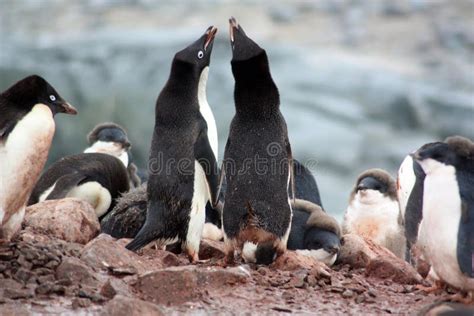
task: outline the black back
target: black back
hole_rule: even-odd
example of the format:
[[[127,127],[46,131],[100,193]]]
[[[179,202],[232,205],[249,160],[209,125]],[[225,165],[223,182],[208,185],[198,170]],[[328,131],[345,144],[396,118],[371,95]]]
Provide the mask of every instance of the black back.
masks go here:
[[[294,159],[294,166],[295,188],[295,198],[309,201],[322,207],[322,204],[318,187],[315,179],[311,172],[302,164],[298,160]]]
[[[64,112],[63,105],[66,103],[53,87],[45,80],[41,77],[37,75],[31,75],[19,81],[0,94],[0,142],[5,140],[13,129],[19,120],[21,120],[36,104],[41,103],[47,105],[51,110],[53,115],[59,112]],[[53,96],[54,100],[50,98]]]
[[[231,123],[229,137],[225,148],[224,161],[225,178],[227,185],[223,215],[223,224],[226,235],[230,238],[236,238],[242,226],[248,224],[250,212],[258,219],[259,227],[279,237],[283,236],[289,227],[291,215],[291,209],[288,202],[288,185],[292,155],[288,137],[286,123],[279,109],[280,102],[278,90],[271,76],[266,52],[245,35],[239,25],[239,30],[234,33],[232,68],[235,80],[235,87],[234,94],[236,113]]]
[[[155,110],[155,126],[151,146],[149,161],[149,176],[147,186],[148,209],[145,223],[133,241],[126,247],[131,250],[136,250],[157,239],[168,239],[177,237],[185,241],[194,191],[195,160],[200,161],[205,171],[213,195],[217,190],[217,163],[207,137],[207,125],[199,110],[198,95],[198,86],[201,73],[204,68],[209,65],[212,41],[207,51],[203,48],[208,38],[207,32],[197,41],[175,55],[173,61],[169,78],[157,99]]]
[[[74,181],[73,186],[80,185],[89,182],[97,182],[111,193],[112,203],[109,209],[110,210],[114,207],[116,199],[120,194],[129,191],[129,180],[127,171],[122,162],[117,158],[110,155],[98,153],[82,153],[64,157],[54,163],[42,174],[35,187],[29,199],[28,205],[34,204],[38,202],[41,195],[56,182],[62,179],[68,179],[64,185],[67,186],[67,182]],[[51,195],[62,189],[57,183]],[[72,187],[68,187],[58,198],[64,197]]]

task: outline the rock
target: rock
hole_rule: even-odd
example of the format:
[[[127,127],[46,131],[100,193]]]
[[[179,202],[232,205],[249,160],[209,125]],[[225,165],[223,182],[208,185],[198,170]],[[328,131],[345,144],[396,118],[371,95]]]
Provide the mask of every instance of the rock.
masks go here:
[[[348,290],[343,291],[341,295],[344,298],[350,298],[354,296],[354,292],[350,290],[346,289]]]
[[[219,259],[224,258],[225,255],[224,246],[223,242],[207,239],[202,239],[201,242],[199,252],[199,257],[201,260],[205,260],[213,258]]]
[[[105,297],[111,299],[118,295],[128,296],[132,296],[129,287],[123,280],[114,278],[109,278],[103,285],[100,290],[100,294]]]
[[[139,273],[144,273],[149,268],[141,257],[135,253],[130,251],[125,248],[109,235],[105,234],[101,234],[86,245],[84,247],[80,255],[81,260],[90,266],[96,268],[109,270],[113,271],[114,269],[127,271],[125,274],[129,274],[135,271]],[[164,266],[159,262],[154,263],[160,267]]]
[[[303,270],[301,269],[311,270],[313,275],[317,276],[326,277],[330,277],[329,268],[325,264],[318,261],[310,257],[302,255],[296,252],[292,251],[286,251],[285,253],[277,258],[274,263],[270,265],[270,268],[282,270],[286,271]]]
[[[5,316],[27,316],[31,315],[31,313],[27,307],[16,304],[12,304],[2,305],[0,303],[0,315]]]
[[[3,296],[7,298],[14,299],[19,299],[30,298],[34,296],[34,293],[32,289],[26,288],[22,289],[12,288],[5,288],[3,292]]]
[[[338,263],[347,264],[354,268],[366,268],[366,275],[381,278],[388,279],[401,284],[410,284],[419,283],[423,280],[413,267],[403,260],[397,257],[391,252],[385,248],[376,244],[370,240],[367,240],[357,235],[351,234],[347,234],[343,236],[342,246],[338,258]]]
[[[111,300],[106,304],[101,314],[102,315],[127,316],[140,316],[145,315],[156,316],[165,315],[165,314],[160,307],[156,305],[142,300],[130,298],[121,295],[117,295]]]
[[[98,235],[100,229],[100,225],[96,215],[91,205],[84,201],[78,199],[66,198],[68,199],[46,201],[27,207],[25,215],[24,224],[27,228],[43,233],[49,236],[53,236],[66,241],[85,244]]]
[[[158,304],[167,304],[178,305],[188,301],[192,301],[197,299],[204,295],[206,291],[221,291],[229,285],[246,282],[251,274],[243,267],[237,267],[225,269],[211,267],[204,269],[194,266],[181,266],[179,267],[173,267],[147,273],[139,277],[136,288],[147,301],[151,301]]]
[[[77,258],[71,257],[66,257],[58,267],[56,271],[56,277],[58,280],[65,279],[69,279],[73,283],[89,285],[97,285],[98,281],[93,270],[84,263],[84,262]]]

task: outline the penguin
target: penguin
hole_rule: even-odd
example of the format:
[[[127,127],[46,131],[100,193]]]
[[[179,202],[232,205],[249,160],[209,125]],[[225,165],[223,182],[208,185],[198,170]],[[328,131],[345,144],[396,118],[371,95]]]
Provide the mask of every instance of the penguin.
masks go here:
[[[127,170],[123,164],[118,158],[108,154],[98,153],[83,153],[64,157],[54,163],[42,174],[34,188],[29,200],[28,205],[30,205],[47,200],[61,199],[67,197],[75,197],[87,201],[92,205],[99,220],[109,211],[114,207],[116,198],[121,194],[129,190],[129,180]]]
[[[63,99],[53,87],[44,79],[37,75],[31,75],[17,82],[0,94],[0,239],[10,240],[20,227],[24,216],[26,203],[47,159],[55,129],[54,116],[58,113],[64,113],[73,115],[77,114],[77,110]]]
[[[135,251],[155,240],[160,247],[180,241],[191,262],[199,261],[199,247],[205,219],[205,206],[207,202],[217,200],[218,175],[216,159],[207,132],[207,123],[200,111],[200,94],[205,93],[204,87],[208,76],[201,74],[209,67],[213,42],[218,28],[211,26],[197,41],[175,55],[172,64],[169,79],[157,99],[155,111],[155,124],[151,147],[149,163],[149,178],[147,186],[147,195],[148,205],[145,223],[133,240],[125,248]]]
[[[106,153],[115,156],[120,159],[127,169],[128,170],[131,187],[138,187],[142,181],[138,174],[138,167],[132,162],[131,145],[127,133],[123,127],[115,123],[105,122],[97,125],[91,130],[87,136],[89,147],[84,150],[84,153]]]
[[[318,186],[314,177],[310,170],[309,170],[301,163],[297,159],[293,159],[293,164],[294,170],[293,172],[295,180],[295,198],[309,201],[321,207],[322,207],[322,203],[319,191]]]
[[[403,259],[405,255],[405,241],[402,222],[397,197],[397,190],[395,181],[387,172],[381,169],[370,169],[360,174],[350,196],[349,204],[344,215],[342,228],[344,234],[351,233],[359,235],[365,238],[371,239],[376,243],[388,249],[398,257]]]
[[[115,207],[101,220],[101,232],[108,234],[117,239],[124,238],[134,238],[142,227],[146,220],[147,208],[147,188],[146,184],[142,184],[141,186],[134,188],[117,198]]]
[[[225,179],[227,186],[222,220],[226,255],[225,264],[234,262],[234,250],[240,250],[242,257],[246,263],[269,264],[285,251],[290,230],[292,213],[289,196],[291,189],[290,184],[294,183],[292,176],[293,163],[286,123],[279,109],[280,103],[278,89],[271,76],[266,52],[246,35],[244,31],[234,18],[230,18],[230,39],[233,55],[231,64],[235,82],[234,97],[236,112],[231,122],[229,136],[226,144],[221,179]]]
[[[409,154],[405,158],[400,167],[398,172],[397,185],[397,192],[401,217],[404,224],[404,230],[406,242],[406,249],[405,260],[413,265],[417,265],[412,256],[411,251],[417,240],[419,227],[422,220],[423,191],[425,174],[420,164],[413,158],[413,154]]]
[[[324,263],[329,266],[333,265],[337,258],[341,244],[340,242],[341,234],[341,230],[337,221],[326,213],[320,206],[312,202],[296,198],[292,204],[293,216],[290,233],[287,246],[291,250],[295,250],[304,255],[312,257],[319,261]]]
[[[474,143],[469,139],[459,136],[448,137],[444,142],[429,143],[423,146],[415,153],[414,157],[422,167],[426,175],[424,182],[422,214],[422,219],[419,229],[418,243],[425,257],[440,280],[463,291],[470,292],[471,298],[474,291],[473,257],[474,253]]]

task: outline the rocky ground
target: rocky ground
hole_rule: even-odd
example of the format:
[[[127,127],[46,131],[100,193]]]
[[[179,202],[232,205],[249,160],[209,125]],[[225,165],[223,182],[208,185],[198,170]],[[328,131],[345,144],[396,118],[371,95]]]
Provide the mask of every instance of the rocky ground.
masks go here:
[[[408,315],[423,313],[426,308],[437,302],[448,300],[452,293],[427,294],[417,289],[416,285],[424,282],[412,267],[394,257],[386,250],[355,236],[346,235],[338,264],[330,268],[292,252],[285,254],[269,267],[241,264],[225,267],[220,266],[223,255],[222,243],[203,240],[200,255],[204,262],[191,266],[185,256],[162,250],[146,249],[138,255],[123,248],[128,240],[116,240],[106,234],[98,235],[98,221],[88,220],[93,211],[86,203],[69,199],[60,201],[51,201],[28,208],[23,229],[13,241],[0,245],[0,315],[62,314],[121,315],[200,314],[266,314],[287,313],[310,314],[318,313],[331,315],[386,314]],[[60,216],[55,212],[60,209],[65,212]]]

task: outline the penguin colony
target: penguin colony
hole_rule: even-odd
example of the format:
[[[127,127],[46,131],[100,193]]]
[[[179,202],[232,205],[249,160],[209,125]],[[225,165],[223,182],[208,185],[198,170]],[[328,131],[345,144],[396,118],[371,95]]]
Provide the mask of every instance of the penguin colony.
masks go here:
[[[63,157],[41,173],[47,159],[55,129],[54,117],[58,113],[77,114],[76,109],[64,100],[46,80],[36,74],[22,79],[0,94],[0,242],[10,241],[20,229],[26,206],[46,200],[74,197],[85,200],[93,206],[101,223],[101,230],[117,238],[133,238],[126,248],[136,251],[153,242],[160,248],[175,243],[186,253],[192,263],[199,261],[199,246],[202,237],[224,240],[226,254],[224,265],[234,262],[236,253],[247,263],[269,264],[288,249],[296,251],[330,265],[336,262],[343,234],[357,234],[390,250],[393,254],[414,264],[413,249],[419,249],[422,258],[431,266],[431,276],[439,283],[445,283],[472,295],[474,288],[473,258],[474,254],[474,143],[469,139],[459,136],[449,137],[443,141],[426,144],[406,156],[400,166],[396,180],[384,170],[372,169],[362,172],[355,182],[341,226],[323,208],[317,184],[311,172],[293,157],[285,120],[280,110],[279,91],[271,76],[269,59],[265,50],[251,39],[235,19],[229,19],[230,44],[232,51],[231,67],[235,82],[234,96],[235,108],[221,166],[218,166],[218,145],[216,122],[207,100],[206,89],[213,44],[218,29],[211,25],[198,40],[174,55],[168,80],[158,96],[155,108],[155,123],[147,171],[140,170],[133,162],[130,141],[124,127],[114,123],[100,123],[87,136],[88,147],[81,153]],[[264,173],[248,162],[248,157],[262,157]]]

